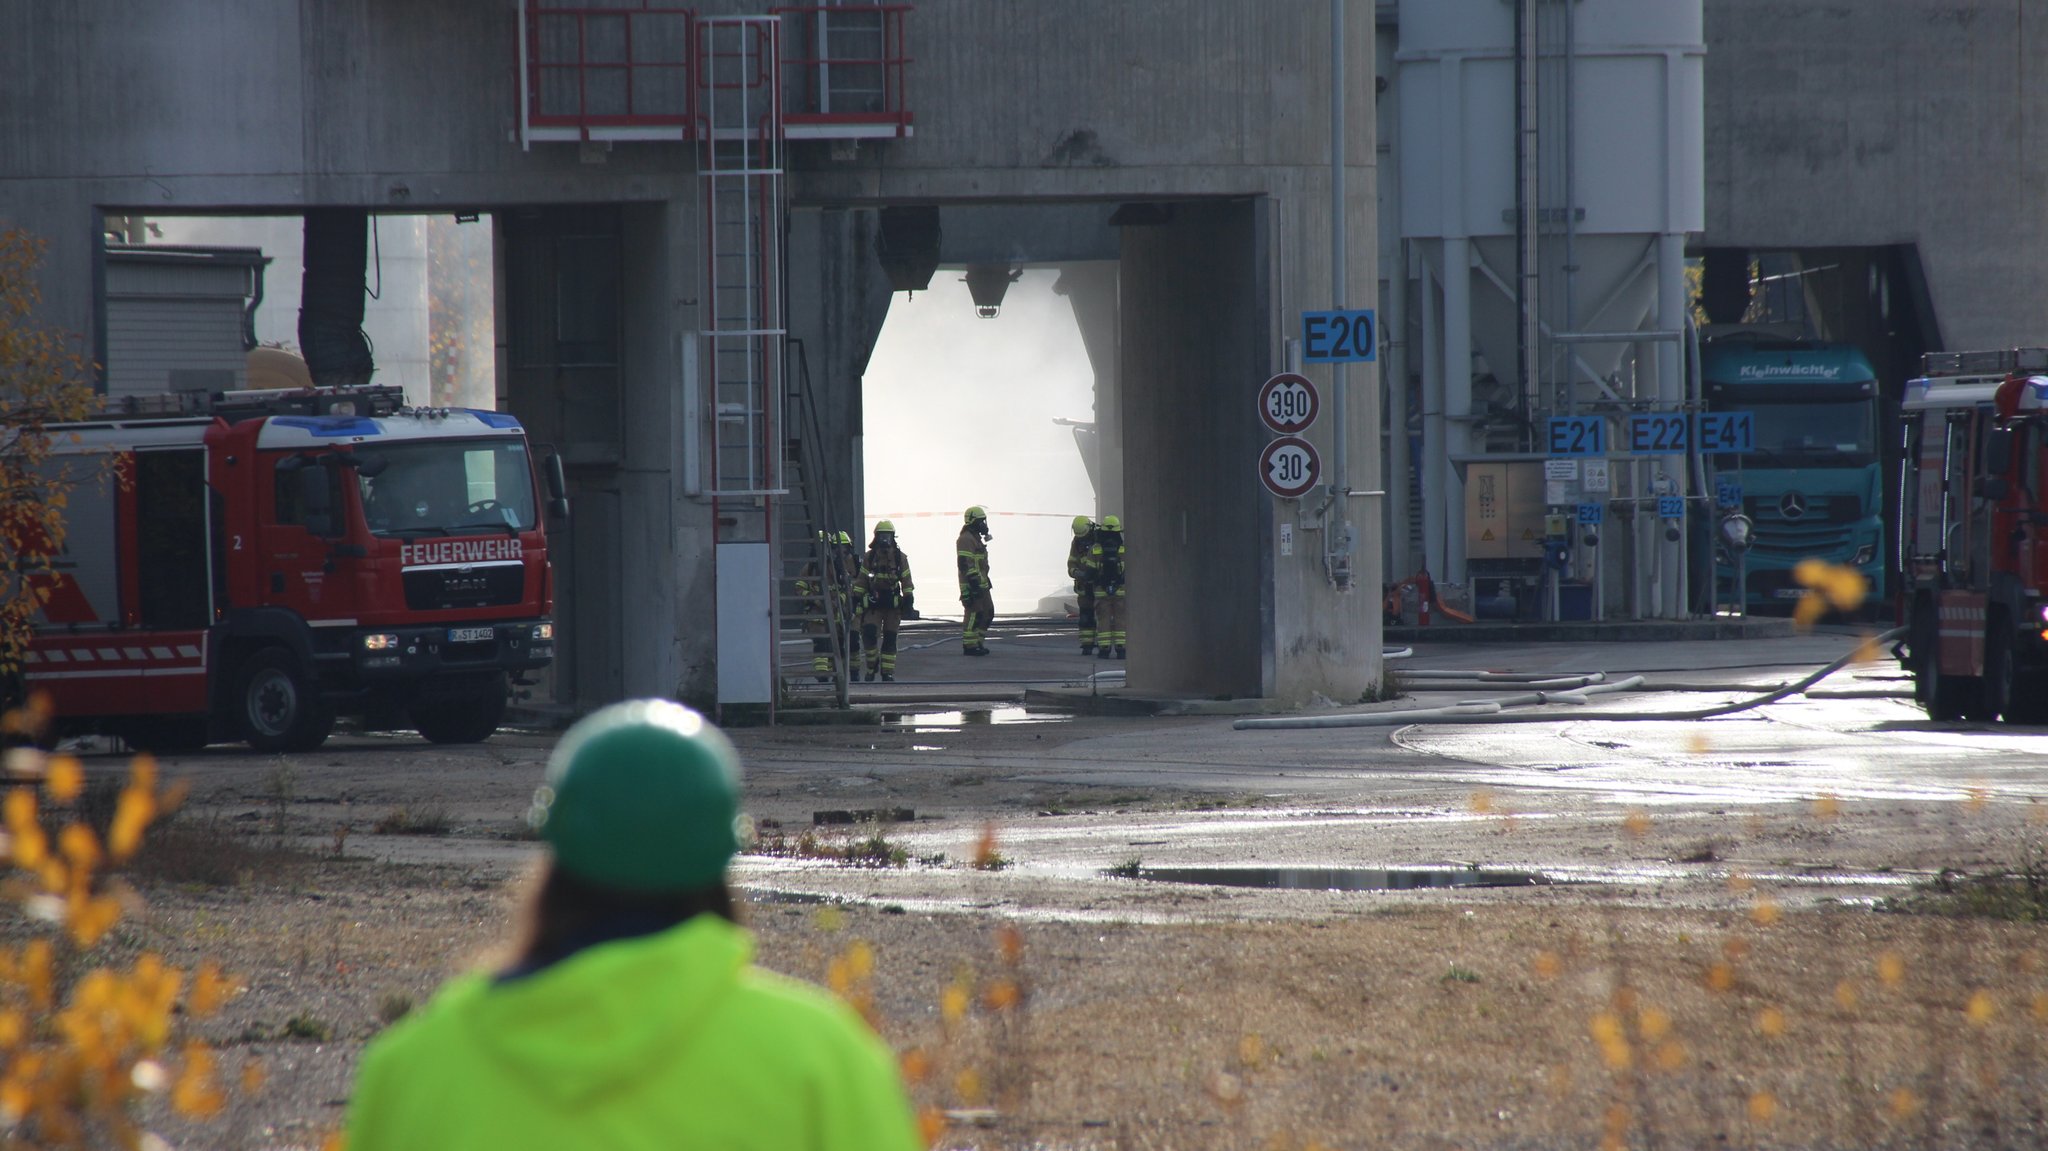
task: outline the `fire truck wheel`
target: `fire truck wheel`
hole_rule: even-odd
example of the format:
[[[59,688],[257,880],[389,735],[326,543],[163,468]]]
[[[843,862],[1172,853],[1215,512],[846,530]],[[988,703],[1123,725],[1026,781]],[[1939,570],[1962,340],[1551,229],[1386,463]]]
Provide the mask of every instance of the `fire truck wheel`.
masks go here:
[[[261,752],[306,751],[321,746],[333,728],[334,714],[299,670],[290,652],[280,646],[259,650],[242,664],[237,681],[238,717],[245,742]]]
[[[1930,603],[1916,610],[1912,644],[1916,694],[1930,718],[1939,721],[1961,720],[1976,707],[1981,697],[1981,680],[1973,677],[1961,677],[1942,674],[1938,661],[1938,640],[1935,634],[1935,611]]]
[[[492,688],[471,696],[456,698],[417,708],[412,716],[416,730],[429,741],[442,744],[461,744],[482,742],[494,733],[502,722],[507,706],[506,692],[501,681]]]

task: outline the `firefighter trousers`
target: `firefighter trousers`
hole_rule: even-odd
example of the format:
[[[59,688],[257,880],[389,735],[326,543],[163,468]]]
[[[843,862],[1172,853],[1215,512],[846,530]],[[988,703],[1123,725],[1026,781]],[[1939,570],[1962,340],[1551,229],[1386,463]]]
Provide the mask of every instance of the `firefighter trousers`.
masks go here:
[[[1097,641],[1097,619],[1094,589],[1084,587],[1077,590],[1077,609],[1080,646],[1082,654],[1093,654]]]
[[[867,672],[871,679],[879,675],[893,676],[896,660],[897,638],[902,616],[899,609],[869,608],[862,617],[862,638]]]
[[[1102,658],[1124,654],[1126,639],[1125,624],[1127,605],[1126,589],[1119,587],[1114,590],[1098,589],[1096,593],[1095,615],[1097,647]]]
[[[963,611],[962,638],[963,650],[971,652],[982,647],[986,633],[995,616],[992,599],[988,589],[984,588],[977,591],[964,593],[962,597]]]

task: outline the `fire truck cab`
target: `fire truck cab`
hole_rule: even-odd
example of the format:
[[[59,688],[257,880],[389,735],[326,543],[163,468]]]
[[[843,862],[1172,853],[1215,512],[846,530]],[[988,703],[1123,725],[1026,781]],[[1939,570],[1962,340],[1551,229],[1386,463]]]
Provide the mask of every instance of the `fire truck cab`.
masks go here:
[[[408,408],[398,387],[362,387],[124,398],[101,420],[53,428],[51,463],[71,485],[65,546],[52,574],[37,579],[45,600],[22,671],[28,690],[49,693],[60,732],[107,731],[146,749],[181,750],[236,738],[265,751],[307,750],[325,741],[339,713],[362,716],[368,728],[413,727],[434,742],[481,741],[503,721],[510,685],[553,659],[552,584],[542,515],[567,513],[558,461],[536,470],[522,427],[512,416],[487,410]]]
[[[1915,695],[1931,718],[2048,722],[2048,485],[2048,347],[1925,355],[1922,377],[1908,381],[1904,400],[1899,563],[1905,582],[1902,607],[1908,630],[1903,659],[1914,679]]]

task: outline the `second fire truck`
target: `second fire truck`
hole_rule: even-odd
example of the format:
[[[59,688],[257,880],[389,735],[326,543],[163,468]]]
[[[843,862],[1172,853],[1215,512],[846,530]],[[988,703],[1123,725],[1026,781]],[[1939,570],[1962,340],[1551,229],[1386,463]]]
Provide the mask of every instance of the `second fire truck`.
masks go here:
[[[2048,530],[2048,347],[1925,355],[1922,377],[1909,381],[1902,407],[1904,429],[1899,560],[1904,579],[1905,664],[1914,677],[1915,696],[1932,718],[2048,723]]]

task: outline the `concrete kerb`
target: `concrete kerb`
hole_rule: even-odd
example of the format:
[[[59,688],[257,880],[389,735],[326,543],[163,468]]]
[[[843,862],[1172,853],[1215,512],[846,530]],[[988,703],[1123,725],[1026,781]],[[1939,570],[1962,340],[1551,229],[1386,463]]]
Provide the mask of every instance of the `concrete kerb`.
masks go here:
[[[1692,620],[1666,620],[1530,623],[1489,622],[1436,624],[1426,627],[1408,625],[1385,627],[1384,643],[1501,643],[1652,642],[1784,638],[1798,634],[1792,618],[1745,616]]]
[[[1023,695],[1026,709],[1053,711],[1104,717],[1187,716],[1235,716],[1277,714],[1291,710],[1280,701],[1268,698],[1246,698],[1225,700],[1137,695],[1118,689],[1092,691],[1084,687],[1049,687],[1027,689]]]

